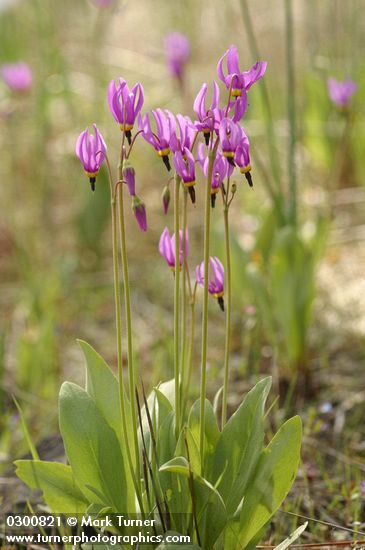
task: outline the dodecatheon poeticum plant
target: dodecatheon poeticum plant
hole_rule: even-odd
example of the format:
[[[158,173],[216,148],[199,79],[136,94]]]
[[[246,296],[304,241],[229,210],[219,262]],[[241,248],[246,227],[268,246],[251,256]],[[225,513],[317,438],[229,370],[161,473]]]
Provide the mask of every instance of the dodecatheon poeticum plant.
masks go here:
[[[267,63],[265,62],[256,62],[248,71],[241,72],[239,66],[238,52],[236,46],[231,46],[220,59],[217,66],[217,72],[219,77],[229,90],[232,97],[239,97],[245,95],[254,83],[263,77],[266,71]],[[224,74],[224,65],[225,61],[227,65],[227,74]]]
[[[331,101],[341,108],[345,108],[348,104],[351,98],[357,90],[357,84],[353,81],[349,79],[343,81],[339,81],[334,78],[329,78],[327,82],[328,91]]]
[[[161,255],[166,261],[169,267],[174,272],[176,267],[175,252],[175,233],[171,237],[167,227],[166,227],[161,235],[159,243],[159,251]],[[179,236],[179,268],[182,269],[183,257],[183,233],[180,229]],[[185,261],[188,256],[188,250],[189,242],[188,237],[188,233],[186,230],[185,241]]]
[[[108,102],[110,110],[116,121],[119,123],[121,131],[125,133],[128,143],[131,144],[131,132],[134,126],[136,120],[142,108],[144,100],[144,93],[142,85],[139,83],[135,84],[130,90],[125,80],[121,78],[119,79],[119,83],[117,86],[114,80],[110,82],[108,92]]]
[[[222,311],[224,311],[224,268],[220,260],[216,257],[209,257],[208,293],[216,299]],[[196,280],[198,285],[204,287],[204,261],[196,267]]]
[[[93,123],[94,135],[89,133],[88,129],[81,133],[76,143],[76,154],[80,160],[89,179],[92,191],[95,191],[95,181],[100,169],[101,164],[104,162],[107,148],[103,138],[96,125]]]
[[[32,460],[17,461],[17,474],[32,488],[41,490],[48,508],[54,513],[90,515],[97,518],[137,514],[141,520],[154,520],[154,525],[145,532],[138,526],[118,522],[102,531],[103,536],[113,533],[121,550],[126,550],[142,536],[145,548],[170,549],[166,536],[172,533],[190,537],[191,550],[250,550],[257,545],[273,515],[288,494],[296,474],[300,457],[301,423],[298,417],[288,419],[268,443],[264,427],[272,425],[266,418],[265,406],[271,383],[270,378],[264,378],[245,396],[235,413],[228,409],[231,339],[232,282],[229,214],[237,192],[236,176],[250,173],[249,141],[240,123],[247,109],[246,90],[264,73],[265,63],[244,73],[239,72],[236,47],[231,47],[227,55],[226,97],[221,98],[216,83],[210,108],[206,107],[206,84],[201,89],[193,107],[198,119],[192,122],[187,116],[174,114],[160,108],[152,111],[152,115],[139,113],[143,102],[143,88],[139,82],[130,90],[123,78],[109,86],[108,99],[111,113],[121,126],[118,163],[114,171],[110,164],[104,141],[95,125],[93,136],[86,129],[77,140],[76,152],[93,185],[101,164],[105,161],[111,197],[111,224],[116,330],[117,377],[97,352],[84,342],[80,342],[86,365],[86,387],[67,382],[62,385],[59,398],[60,426],[68,464],[40,461],[35,452]],[[147,397],[135,360],[133,317],[127,247],[128,228],[125,219],[125,199],[131,200],[134,214],[141,231],[147,231],[146,206],[136,193],[138,183],[132,161],[136,141],[141,137],[150,144],[170,169],[169,154],[172,149],[174,174],[163,182],[163,206],[166,214],[170,201],[170,184],[173,188],[174,225],[172,237],[165,227],[159,241],[159,252],[175,275],[171,281],[163,271],[160,275],[164,296],[171,285],[173,296],[173,321],[166,348],[172,350],[173,379],[158,384]],[[225,321],[214,329],[224,331],[224,362],[221,370],[222,386],[212,404],[207,395],[207,364],[217,361],[208,344],[210,296],[217,300]],[[194,234],[199,233],[199,219],[202,245],[197,252],[203,260],[196,269],[196,281],[190,279],[191,242],[187,239],[191,210],[189,195],[195,203],[196,161],[201,165],[203,208],[198,199],[194,207],[201,214],[194,217]],[[224,230],[225,257],[219,260],[211,249],[211,219]],[[195,305],[201,297],[201,329],[196,332]],[[130,133],[138,113],[139,131],[131,138]],[[199,396],[194,395],[194,379],[199,381]],[[126,315],[123,324],[121,290]],[[140,253],[136,245],[130,254]],[[195,349],[199,337],[200,351]],[[154,541],[149,538],[153,530]],[[218,72],[222,72],[222,60]]]
[[[176,123],[172,114],[166,110],[165,112],[161,109],[152,110],[152,114],[156,125],[156,132],[153,132],[151,126],[150,117],[148,113],[141,117],[139,117],[139,127],[142,132],[143,137],[155,150],[162,159],[168,171],[172,170],[171,169],[169,158],[170,148],[170,141],[171,135],[175,130]]]

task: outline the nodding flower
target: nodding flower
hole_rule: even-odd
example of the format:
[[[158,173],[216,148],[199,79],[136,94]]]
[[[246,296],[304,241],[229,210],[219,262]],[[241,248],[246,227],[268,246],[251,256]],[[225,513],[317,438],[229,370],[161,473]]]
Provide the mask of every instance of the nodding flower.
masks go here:
[[[223,156],[227,158],[228,162],[234,167],[234,159],[235,153],[237,148],[240,143],[241,133],[241,127],[230,119],[225,117],[221,120],[219,128],[219,134],[220,144]]]
[[[332,102],[342,108],[346,107],[350,99],[357,89],[357,84],[351,80],[339,81],[333,78],[329,78],[327,83],[329,95]]]
[[[214,113],[219,105],[220,93],[218,85],[214,80],[213,83],[213,95],[210,108],[206,108],[206,96],[208,87],[206,83],[203,84],[195,99],[193,108],[199,120],[194,123],[197,130],[203,132],[206,144],[207,146],[209,143],[210,135],[215,126],[215,117]]]
[[[220,307],[223,312],[224,310],[224,301],[223,297],[224,293],[224,268],[220,260],[216,257],[210,257],[209,260],[208,290],[209,294],[213,296],[217,300]],[[204,287],[204,260],[201,264],[196,267],[196,280],[198,285]]]
[[[135,196],[135,171],[132,165],[128,160],[124,160],[122,170],[122,174],[126,184],[127,185],[130,196]]]
[[[194,127],[190,117],[177,114],[176,117],[177,123],[171,131],[171,135],[169,144],[171,149],[174,153],[179,150],[183,152],[185,148],[191,150],[197,131]],[[179,132],[176,132],[178,128]]]
[[[178,32],[170,32],[165,38],[165,50],[169,71],[172,76],[182,82],[184,71],[184,67],[190,56],[190,51],[189,40],[185,34]]]
[[[171,270],[175,271],[176,266],[175,253],[175,233],[170,238],[170,235],[167,227],[166,226],[161,235],[159,243],[159,251],[161,255],[166,261]],[[183,232],[181,229],[179,232],[179,268],[181,269],[183,261]],[[189,246],[188,232],[186,229],[185,240],[185,258],[187,258]]]
[[[95,135],[89,134],[88,128],[82,132],[77,139],[75,151],[83,166],[86,173],[89,178],[92,191],[95,191],[95,182],[101,165],[105,159],[107,147],[103,138],[96,125],[97,124],[93,124],[94,132]]]
[[[125,80],[120,77],[118,87],[113,79],[110,83],[108,90],[108,102],[110,110],[114,118],[119,123],[121,131],[124,131],[129,144],[131,144],[131,132],[134,126],[135,121],[140,113],[144,100],[144,93],[142,85],[140,83],[136,83],[130,91]]]
[[[141,230],[145,232],[147,229],[147,218],[145,205],[143,201],[136,195],[134,195],[132,201],[132,210],[135,216],[137,222]]]
[[[196,183],[195,178],[195,161],[193,156],[191,152],[185,147],[183,153],[179,150],[175,152],[173,160],[176,171],[182,180],[184,186],[188,189],[192,202],[195,203],[195,191],[194,187]]]
[[[241,135],[239,144],[235,152],[234,161],[237,167],[239,167],[241,173],[244,174],[250,187],[253,187],[253,183],[251,173],[250,148],[249,140],[246,134],[242,128],[240,128]]]
[[[150,117],[148,113],[139,117],[139,127],[142,132],[142,135],[145,140],[153,146],[157,153],[162,159],[168,171],[172,170],[169,161],[170,145],[171,133],[175,131],[176,123],[172,113],[166,110],[165,112],[159,108],[152,111],[156,126],[156,133],[152,131],[151,126]]]
[[[218,150],[213,166],[211,184],[211,202],[213,209],[215,205],[216,195],[221,187],[225,177],[230,176],[233,171],[233,167],[227,163],[227,161]],[[202,142],[198,146],[197,154],[197,158],[203,172],[206,178],[208,176],[209,158],[205,156],[204,151],[204,146]]]
[[[239,66],[237,47],[232,44],[219,61],[217,67],[217,72],[221,81],[226,85],[227,89],[231,89],[231,97],[238,97],[244,95],[251,87],[255,82],[262,78],[266,71],[267,63],[260,61],[256,63],[247,71],[241,72]],[[223,69],[223,64],[226,59],[227,71],[227,75],[224,74]]]
[[[171,196],[170,192],[169,185],[166,185],[163,190],[162,195],[162,201],[164,214],[167,214],[170,202]]]

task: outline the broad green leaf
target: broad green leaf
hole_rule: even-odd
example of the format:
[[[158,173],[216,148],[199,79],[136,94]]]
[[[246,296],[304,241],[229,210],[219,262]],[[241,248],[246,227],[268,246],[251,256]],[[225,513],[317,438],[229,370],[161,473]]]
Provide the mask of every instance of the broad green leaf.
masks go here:
[[[209,400],[205,399],[205,431],[204,454],[205,471],[210,471],[210,466],[213,459],[220,436],[220,434],[215,414],[212,406]],[[193,405],[190,411],[188,421],[188,425],[190,429],[191,435],[195,442],[196,447],[199,449],[200,441],[200,398]]]
[[[186,456],[190,463],[191,467],[195,473],[201,475],[201,464],[200,453],[199,449],[198,444],[192,433],[191,429],[189,427],[185,427],[181,432],[178,443],[176,447],[175,456]]]
[[[169,381],[161,384],[151,392],[147,399],[147,405],[150,416],[155,432],[159,432],[161,425],[169,414],[173,411],[174,403],[174,380]],[[150,429],[147,416],[146,407],[144,403],[141,409],[142,428],[145,442],[149,454],[151,457],[150,442]],[[142,446],[141,432],[139,428],[139,435],[140,445]]]
[[[85,390],[74,384],[67,382],[61,386],[59,402],[60,412],[60,428],[68,458],[77,482],[81,490],[90,502],[95,502],[112,507],[115,512],[123,512],[128,509],[125,469],[119,443],[114,431],[107,423],[99,411],[94,401]],[[103,499],[95,495],[103,495]],[[94,491],[88,488],[92,487]]]
[[[295,479],[300,457],[301,437],[301,419],[296,416],[287,421],[278,431],[261,455],[254,477],[248,486],[246,491],[241,513],[239,541],[244,548],[260,529],[267,523],[286,497]]]
[[[226,526],[227,516],[225,505],[219,493],[206,479],[192,471],[187,460],[183,457],[177,457],[160,467],[160,472],[169,472],[186,479],[188,483],[184,485],[184,490],[189,491],[190,503],[189,511],[192,512],[191,501],[193,497],[190,482],[192,477],[194,484],[193,493],[195,501],[196,516],[201,543],[204,550],[210,550]]]
[[[76,483],[71,467],[61,463],[36,460],[19,460],[15,462],[17,476],[22,479],[31,489],[41,489],[45,501],[53,513],[84,513],[88,505],[87,501]]]
[[[220,477],[220,482],[217,487],[226,505],[228,514],[232,517],[241,502],[261,454],[263,446],[264,433],[263,424],[264,407],[271,384],[271,378],[267,377],[259,382],[246,396],[239,408],[228,421],[223,430],[215,451],[212,479],[215,486]]]
[[[123,436],[120,407],[119,385],[118,381],[109,367],[102,357],[85,341],[77,340],[84,354],[86,362],[86,391],[93,399],[99,411],[103,415],[104,419],[115,432],[119,441],[123,457],[124,464],[126,465],[126,487],[128,503],[128,510],[131,514],[135,508],[135,496],[133,483],[128,462],[128,457],[126,447],[126,441],[132,441],[133,435],[129,401],[123,388],[126,418],[127,438]],[[131,444],[131,453],[134,457],[134,446]]]
[[[118,381],[109,367],[102,357],[85,341],[77,340],[84,354],[86,362],[86,390],[90,396],[94,399],[96,405],[106,421],[114,430],[118,436],[122,432],[121,423],[119,389]]]

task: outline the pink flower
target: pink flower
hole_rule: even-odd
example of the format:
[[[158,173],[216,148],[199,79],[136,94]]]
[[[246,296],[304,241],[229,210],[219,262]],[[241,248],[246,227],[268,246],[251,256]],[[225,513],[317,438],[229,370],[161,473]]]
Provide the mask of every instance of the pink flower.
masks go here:
[[[172,32],[167,35],[165,39],[165,49],[168,66],[171,75],[181,81],[183,78],[183,74],[185,66],[190,56],[190,51],[189,40],[185,34],[178,32]]]
[[[195,202],[195,192],[194,187],[196,182],[195,179],[195,161],[193,156],[189,149],[184,148],[183,153],[179,150],[175,152],[173,161],[177,173],[180,177],[184,185],[188,190],[193,204]]]
[[[218,300],[218,303],[223,312],[224,310],[224,302],[223,298],[224,292],[224,268],[220,260],[216,257],[209,257],[208,293]],[[204,262],[196,267],[196,280],[198,285],[204,287]]]
[[[166,227],[161,235],[159,243],[159,251],[161,255],[166,261],[169,267],[174,271],[176,262],[175,259],[175,233],[170,238],[170,235],[167,227]],[[183,259],[183,232],[184,231],[180,230],[179,235],[179,265],[181,269]],[[189,243],[188,237],[188,233],[186,230],[185,243],[185,257],[189,256],[188,255]]]
[[[28,64],[22,62],[11,64],[4,64],[1,68],[1,74],[4,81],[10,89],[16,92],[24,92],[28,90],[31,86],[33,81],[32,72]]]
[[[89,134],[88,129],[81,133],[77,139],[75,151],[83,166],[86,173],[89,178],[92,190],[95,191],[95,182],[101,165],[105,159],[107,148],[104,140],[95,123],[93,124],[94,134],[96,135]]]
[[[131,90],[129,88],[125,80],[120,77],[118,87],[113,79],[110,83],[108,90],[108,102],[110,110],[115,120],[119,123],[121,130],[125,132],[129,145],[131,142],[131,131],[134,127],[135,121],[140,113],[144,100],[144,91],[142,86],[140,83],[136,83]]]
[[[226,85],[227,89],[231,88],[231,95],[234,97],[238,97],[244,95],[251,87],[255,82],[262,78],[266,71],[267,63],[259,61],[252,66],[248,71],[240,72],[237,47],[232,44],[219,61],[217,67],[217,73],[222,82]],[[227,73],[225,76],[223,69],[224,61],[226,61],[227,69]]]
[[[159,108],[151,112],[155,121],[156,131],[152,131],[150,117],[149,113],[139,117],[139,127],[142,132],[142,136],[155,150],[162,159],[168,171],[171,170],[169,159],[170,147],[170,141],[172,133],[175,132],[176,126],[175,118],[168,110],[164,111]]]
[[[333,78],[329,78],[327,83],[329,95],[332,102],[341,107],[345,107],[349,102],[352,96],[357,90],[357,84],[351,80],[339,81]]]

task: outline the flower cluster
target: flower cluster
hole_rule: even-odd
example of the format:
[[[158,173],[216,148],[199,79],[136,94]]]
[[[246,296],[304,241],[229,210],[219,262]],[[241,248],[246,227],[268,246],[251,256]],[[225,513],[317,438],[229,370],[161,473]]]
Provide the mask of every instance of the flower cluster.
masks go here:
[[[196,165],[200,166],[210,189],[212,207],[215,206],[217,196],[220,191],[226,207],[230,204],[236,190],[236,184],[231,181],[236,168],[247,179],[249,186],[253,186],[251,174],[250,143],[241,123],[248,107],[247,95],[252,85],[262,77],[266,70],[266,62],[258,62],[249,69],[242,72],[239,67],[237,48],[232,45],[218,61],[217,73],[227,90],[226,97],[222,102],[219,84],[213,80],[211,101],[207,101],[208,85],[203,83],[194,101],[193,110],[196,116],[195,120],[181,114],[175,115],[167,109],[158,108],[143,114],[144,94],[142,84],[136,83],[131,89],[123,78],[110,82],[107,96],[110,112],[119,125],[123,135],[120,164],[120,181],[125,183],[132,198],[132,208],[139,226],[144,232],[147,228],[146,211],[143,201],[136,195],[135,171],[129,159],[136,139],[140,134],[162,160],[169,172],[173,166],[178,180],[190,195],[192,203],[196,202],[195,188],[197,180]],[[93,187],[101,165],[106,156],[106,146],[98,128],[94,125],[95,138],[86,131],[81,134],[77,143],[76,152],[83,165]],[[178,79],[189,54],[188,44],[183,36],[171,35],[166,43],[170,70]],[[217,257],[211,257],[209,264],[208,292],[218,300],[220,307],[224,309],[223,295],[224,289],[224,269]],[[175,271],[175,235],[171,237],[166,227],[160,238],[159,251],[171,269]],[[169,182],[162,194],[163,208],[167,214],[170,199]],[[185,238],[186,246],[182,247],[183,238],[181,233],[179,266],[183,266],[183,247],[186,260],[188,245],[187,232]],[[204,285],[204,263],[196,269],[197,285]],[[139,130],[132,136],[136,124]],[[124,139],[128,144],[128,151]]]

